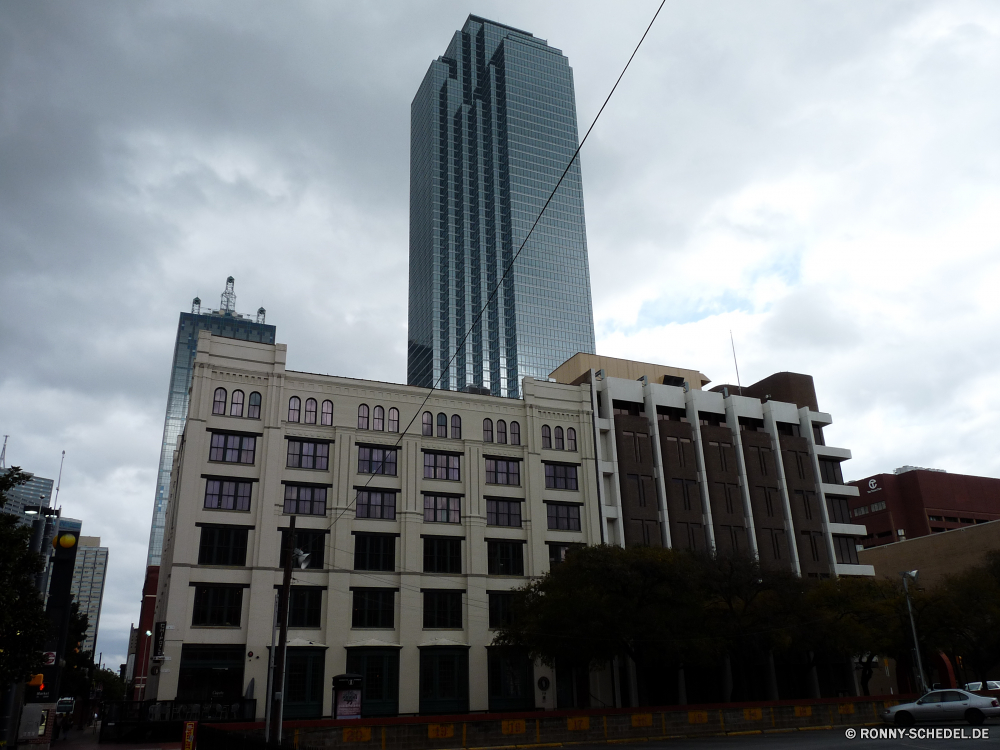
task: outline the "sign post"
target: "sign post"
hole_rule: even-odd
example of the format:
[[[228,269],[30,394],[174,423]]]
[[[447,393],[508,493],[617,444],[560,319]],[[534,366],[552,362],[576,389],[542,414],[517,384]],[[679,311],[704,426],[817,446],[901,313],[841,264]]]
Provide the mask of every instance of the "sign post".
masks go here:
[[[342,674],[332,677],[334,715],[334,719],[360,719],[362,711],[362,676],[357,674]]]

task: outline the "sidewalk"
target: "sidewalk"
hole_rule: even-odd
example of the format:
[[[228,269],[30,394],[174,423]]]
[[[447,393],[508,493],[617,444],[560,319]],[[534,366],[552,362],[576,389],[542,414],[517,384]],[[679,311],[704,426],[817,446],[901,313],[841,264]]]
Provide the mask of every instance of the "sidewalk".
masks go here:
[[[179,750],[182,746],[181,742],[121,743],[106,743],[102,745],[98,745],[98,737],[99,725],[81,730],[72,729],[67,736],[51,742],[51,750],[96,750],[100,747],[109,750]]]

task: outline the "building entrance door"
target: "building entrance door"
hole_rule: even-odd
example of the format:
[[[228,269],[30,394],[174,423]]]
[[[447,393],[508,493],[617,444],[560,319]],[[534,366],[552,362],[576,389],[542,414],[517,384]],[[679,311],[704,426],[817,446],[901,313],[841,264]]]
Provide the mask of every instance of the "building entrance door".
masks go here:
[[[469,709],[468,670],[468,648],[430,647],[421,649],[420,658],[420,714],[429,714],[466,713]]]
[[[285,719],[322,718],[323,705],[323,685],[325,649],[306,647],[293,647],[286,650],[286,696],[283,713]]]
[[[362,675],[362,716],[398,716],[399,662],[399,649],[353,648],[347,650],[347,673]]]

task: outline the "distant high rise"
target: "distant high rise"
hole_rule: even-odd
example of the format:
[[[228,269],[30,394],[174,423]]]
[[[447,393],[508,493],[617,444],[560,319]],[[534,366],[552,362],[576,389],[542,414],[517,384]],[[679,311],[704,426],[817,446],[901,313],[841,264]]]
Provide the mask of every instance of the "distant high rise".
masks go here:
[[[188,409],[192,370],[199,330],[208,330],[214,335],[236,339],[271,344],[275,343],[275,327],[264,323],[265,309],[259,308],[255,317],[237,313],[235,306],[234,278],[228,277],[219,310],[202,309],[200,299],[196,297],[193,301],[191,313],[181,313],[178,328],[172,365],[154,508],[146,566],[157,566],[160,562],[169,491],[170,478],[177,441],[184,428]]]
[[[73,599],[79,606],[80,613],[88,616],[88,628],[81,650],[95,652],[108,560],[108,548],[100,546],[100,537],[80,536],[73,576],[71,591]]]
[[[30,479],[24,484],[16,486],[7,492],[7,499],[3,506],[2,512],[19,516],[22,524],[30,524],[37,516],[30,517],[24,514],[24,507],[28,505],[39,505],[45,508],[50,506],[54,482],[50,479],[37,476],[29,473]],[[5,473],[6,470],[0,469],[0,473]]]
[[[454,389],[476,386],[499,396],[520,397],[520,379],[527,376],[543,379],[576,352],[594,353],[594,332],[580,164],[577,159],[496,297],[491,295],[579,144],[572,69],[563,53],[529,33],[470,15],[461,31],[456,32],[444,56],[432,62],[411,105],[411,147],[408,384]],[[471,332],[450,367],[446,365],[466,333]],[[485,304],[485,315],[475,319]]]

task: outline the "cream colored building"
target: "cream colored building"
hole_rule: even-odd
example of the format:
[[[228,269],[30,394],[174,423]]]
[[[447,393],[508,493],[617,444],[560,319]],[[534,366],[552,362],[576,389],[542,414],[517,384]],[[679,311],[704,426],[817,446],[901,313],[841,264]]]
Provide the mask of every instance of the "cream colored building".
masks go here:
[[[298,547],[311,554],[306,569],[294,569],[285,717],[331,715],[330,677],[351,670],[365,675],[367,711],[404,714],[555,707],[555,679],[548,669],[490,649],[495,626],[503,616],[503,593],[545,573],[574,544],[600,543],[601,523],[595,468],[590,386],[524,380],[522,400],[421,388],[285,370],[286,347],[219,338],[200,333],[188,418],[175,460],[155,619],[162,647],[154,646],[148,698],[221,701],[254,694],[262,717],[276,588],[282,579],[279,557],[281,534],[295,511]],[[551,686],[545,693],[537,685],[547,675]],[[595,674],[591,692],[603,692]]]

